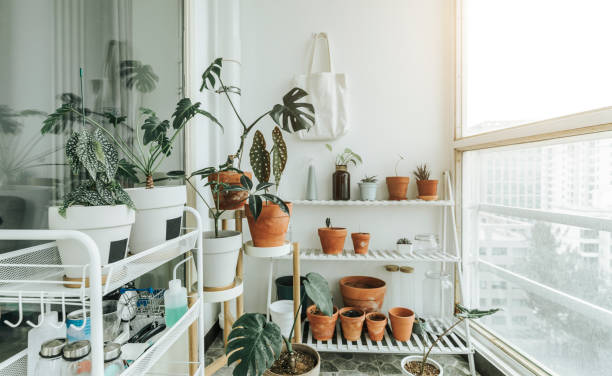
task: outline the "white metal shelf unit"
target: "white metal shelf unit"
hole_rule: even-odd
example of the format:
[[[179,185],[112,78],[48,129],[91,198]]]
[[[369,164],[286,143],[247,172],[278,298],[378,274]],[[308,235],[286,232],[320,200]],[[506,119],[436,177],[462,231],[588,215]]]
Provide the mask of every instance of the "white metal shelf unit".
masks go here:
[[[198,374],[203,374],[204,346],[204,312],[202,308],[203,280],[201,232],[201,219],[197,211],[185,206],[184,211],[191,213],[196,219],[197,228],[186,234],[143,252],[107,266],[103,268],[109,272],[106,285],[102,285],[102,268],[96,244],[86,235],[78,231],[50,230],[0,230],[0,240],[49,240],[70,239],[78,241],[83,245],[83,251],[88,253],[90,261],[88,265],[75,267],[87,269],[91,284],[89,288],[70,289],[63,287],[64,281],[58,275],[64,266],[50,250],[49,244],[8,253],[0,257],[0,301],[18,302],[22,295],[34,302],[39,302],[41,297],[46,297],[45,303],[59,303],[58,296],[71,305],[79,298],[81,304],[88,307],[91,313],[92,375],[103,376],[102,296],[106,293],[148,272],[195,247],[197,254],[196,262],[198,299],[188,312],[179,322],[185,324],[173,326],[150,348],[141,356],[150,359],[158,359],[183,332],[197,319],[198,323]],[[21,375],[25,373],[24,363],[25,351],[22,356],[15,355],[0,364],[0,374],[17,374]],[[153,362],[140,361],[137,371],[126,370],[127,374],[142,374],[155,364]],[[6,270],[13,270],[7,279],[4,279]],[[21,277],[15,277],[15,270],[21,271]],[[52,260],[60,265],[49,265]],[[23,264],[22,260],[28,260],[29,264]],[[156,356],[149,356],[152,351]],[[19,307],[21,313],[21,303]]]
[[[359,200],[295,200],[291,201],[294,205],[307,206],[401,206],[399,207],[408,206],[453,206],[454,202],[451,200],[435,200],[429,201],[417,199],[415,200],[375,200],[371,201]]]
[[[449,254],[443,250],[431,251],[414,251],[411,253],[403,253],[396,250],[375,250],[369,249],[367,254],[355,254],[353,250],[344,249],[341,254],[326,254],[320,249],[304,249],[300,251],[300,260],[303,261],[391,261],[410,262],[448,262],[455,263],[460,261],[459,257]],[[277,256],[276,259],[291,259],[291,255]]]

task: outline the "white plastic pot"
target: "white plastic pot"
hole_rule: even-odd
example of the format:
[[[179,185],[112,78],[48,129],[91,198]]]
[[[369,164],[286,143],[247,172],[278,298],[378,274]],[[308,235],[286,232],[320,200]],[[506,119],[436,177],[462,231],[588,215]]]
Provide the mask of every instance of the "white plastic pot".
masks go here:
[[[131,253],[136,254],[179,236],[182,225],[183,212],[183,208],[186,202],[186,186],[157,187],[150,189],[142,188],[133,188],[125,190],[133,201],[136,208],[136,214],[135,223],[132,229],[129,247]]]
[[[415,375],[407,371],[404,366],[407,363],[412,361],[416,361],[421,362],[423,358],[422,356],[416,355],[411,355],[413,356],[408,356],[403,358],[401,362],[401,367],[400,367],[403,375],[415,376]],[[440,372],[438,376],[442,376],[444,375],[443,368],[439,363],[432,359],[428,358],[426,362],[428,364],[429,364],[433,365],[438,368]]]
[[[368,182],[360,182],[359,184],[361,196],[361,200],[369,201],[373,201],[376,200],[377,184],[378,183]]]
[[[284,336],[288,338],[293,324],[294,317],[293,304],[293,300],[279,300],[270,304],[270,312],[272,320],[275,323],[280,327],[281,333]]]
[[[398,252],[405,254],[412,254],[413,252],[413,244],[396,244],[396,248]]]
[[[203,253],[204,279],[203,283],[205,287],[227,287],[231,285],[235,279],[236,267],[240,249],[242,245],[242,233],[235,231],[219,231],[219,238],[215,238],[214,231],[203,232]]]
[[[57,207],[49,207],[48,211],[49,229],[60,230],[78,230],[90,236],[98,247],[102,265],[117,261],[125,257],[130,235],[130,231],[135,220],[135,212],[125,205],[115,205],[113,206],[72,206],[67,209],[65,218],[60,215]],[[57,243],[62,263],[68,265],[84,265],[90,263],[88,253],[79,242],[72,240],[58,240]],[[82,268],[65,268],[66,277],[71,278],[80,278],[82,274]]]

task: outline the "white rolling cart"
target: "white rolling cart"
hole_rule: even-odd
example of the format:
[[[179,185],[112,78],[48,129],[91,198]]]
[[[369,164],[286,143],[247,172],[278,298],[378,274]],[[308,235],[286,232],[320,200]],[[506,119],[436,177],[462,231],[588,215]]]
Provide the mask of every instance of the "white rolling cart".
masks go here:
[[[102,267],[96,244],[86,235],[78,231],[52,230],[0,230],[0,240],[33,240],[50,242],[0,255],[0,303],[17,303],[19,308],[19,318],[17,322],[7,322],[0,318],[0,325],[19,326],[23,318],[22,303],[34,303],[49,307],[52,303],[61,305],[63,312],[59,315],[65,319],[65,306],[75,305],[90,311],[92,356],[91,373],[95,376],[104,376],[102,313],[102,300],[103,296],[181,255],[185,255],[192,250],[196,249],[197,291],[190,291],[190,307],[177,323],[166,329],[153,345],[149,348],[123,372],[122,376],[145,375],[182,335],[189,330],[190,338],[190,360],[177,365],[181,370],[177,375],[204,375],[204,316],[203,303],[204,299],[202,258],[201,219],[197,211],[185,206],[184,211],[196,217],[196,228],[184,229],[182,235],[145,251]],[[55,240],[75,239],[83,245],[82,251],[88,253],[90,264],[74,266],[61,264]],[[26,375],[27,349],[0,363],[0,376]],[[90,283],[73,282],[81,285],[77,288],[64,287],[64,267],[82,268],[83,277],[87,271]],[[102,275],[106,275],[106,281],[102,282]],[[31,326],[37,324],[27,322]]]

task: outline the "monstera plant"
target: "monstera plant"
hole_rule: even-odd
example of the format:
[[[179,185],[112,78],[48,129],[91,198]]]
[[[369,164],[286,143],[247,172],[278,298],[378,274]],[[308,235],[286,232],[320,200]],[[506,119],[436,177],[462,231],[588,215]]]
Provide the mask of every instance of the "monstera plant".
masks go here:
[[[270,368],[271,374],[296,374],[298,366],[303,374],[310,369],[303,369],[304,364],[298,364],[303,357],[315,358],[311,369],[320,369],[320,359],[318,353],[310,347],[302,344],[292,344],[291,339],[293,335],[297,318],[301,311],[301,307],[306,297],[301,300],[296,313],[290,333],[288,337],[282,335],[279,327],[276,323],[267,321],[265,315],[257,313],[248,313],[241,316],[233,325],[227,341],[226,352],[229,356],[228,365],[239,361],[233,372],[233,376],[260,376]],[[328,283],[320,274],[312,272],[306,275],[304,286],[306,294],[314,303],[320,312],[327,316],[332,316],[334,308],[332,302]],[[283,342],[286,347],[283,352]]]

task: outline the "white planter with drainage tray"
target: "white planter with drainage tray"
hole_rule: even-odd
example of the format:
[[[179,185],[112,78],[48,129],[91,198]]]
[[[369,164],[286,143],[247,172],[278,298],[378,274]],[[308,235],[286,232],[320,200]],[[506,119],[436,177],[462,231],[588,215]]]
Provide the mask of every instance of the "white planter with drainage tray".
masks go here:
[[[124,205],[110,205],[108,206],[72,206],[66,209],[66,217],[62,217],[59,213],[59,207],[53,206],[48,209],[49,228],[53,230],[78,230],[91,237],[98,247],[100,254],[101,264],[105,265],[125,258],[130,235],[130,231],[135,220],[135,211]],[[90,263],[88,253],[78,241],[72,240],[56,240],[62,263],[68,265],[86,265]],[[82,278],[82,268],[65,268],[66,277],[73,279]]]
[[[277,324],[280,328],[282,335],[288,338],[293,324],[294,317],[293,304],[293,300],[279,300],[270,304],[270,314],[273,322]]]
[[[407,371],[404,366],[409,362],[413,361],[422,362],[423,357],[418,355],[414,355],[412,356],[408,356],[403,358],[401,362],[401,370],[403,375],[415,376],[415,375]],[[444,375],[443,368],[439,363],[432,359],[428,357],[426,363],[434,366],[438,368],[440,372],[437,376],[442,376]]]
[[[239,254],[242,244],[242,233],[235,231],[219,231],[219,237],[215,238],[214,231],[203,232],[203,245],[204,287],[213,288],[229,288],[233,284],[236,274],[236,267]]]
[[[136,254],[151,248],[179,236],[181,231],[183,214],[183,208],[186,202],[186,188],[183,184],[182,186],[170,186],[158,187],[147,189],[143,187],[126,189],[125,190],[133,201],[136,208],[136,220],[131,233],[129,247],[131,254]]]

